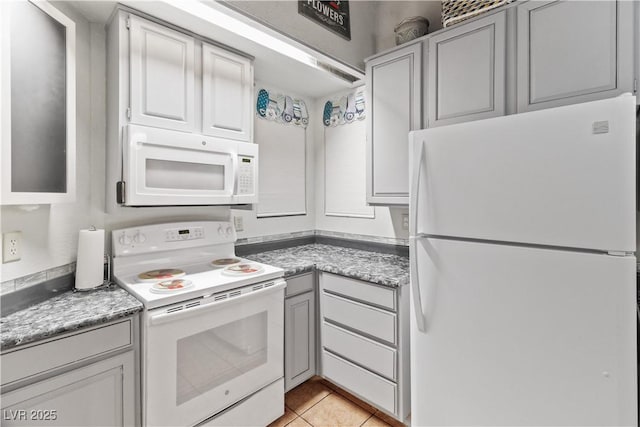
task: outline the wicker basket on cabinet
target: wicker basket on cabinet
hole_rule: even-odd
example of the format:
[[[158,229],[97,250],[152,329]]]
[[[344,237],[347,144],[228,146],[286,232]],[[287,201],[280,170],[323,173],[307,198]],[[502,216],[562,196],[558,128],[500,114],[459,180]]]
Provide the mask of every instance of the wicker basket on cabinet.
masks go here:
[[[443,28],[447,27],[470,18],[512,2],[516,0],[442,0],[442,18]]]

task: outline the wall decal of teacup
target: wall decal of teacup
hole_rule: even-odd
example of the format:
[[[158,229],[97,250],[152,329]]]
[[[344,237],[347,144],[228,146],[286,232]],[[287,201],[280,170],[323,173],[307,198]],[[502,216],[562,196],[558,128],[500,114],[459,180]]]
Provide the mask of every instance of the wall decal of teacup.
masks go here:
[[[260,89],[258,93],[256,107],[257,112],[262,118],[266,117],[267,109],[270,101],[268,92],[264,89]]]
[[[325,126],[330,126],[331,124],[331,117],[333,110],[333,105],[331,101],[327,101],[325,104],[323,112],[323,122]]]
[[[299,101],[300,112],[302,124],[306,126],[309,122],[309,117],[306,105],[304,101],[300,100]]]
[[[293,101],[291,97],[289,96],[285,96],[284,99],[284,107],[282,111],[282,119],[287,123],[291,122],[293,118],[294,114],[293,107]]]
[[[360,120],[364,119],[365,115],[365,100],[364,93],[361,91],[356,93],[355,98],[355,110],[358,117],[356,117]]]
[[[354,94],[353,92],[348,95],[346,103],[346,106],[344,114],[344,118],[347,123],[351,123],[355,118],[356,114],[355,103],[355,92]]]

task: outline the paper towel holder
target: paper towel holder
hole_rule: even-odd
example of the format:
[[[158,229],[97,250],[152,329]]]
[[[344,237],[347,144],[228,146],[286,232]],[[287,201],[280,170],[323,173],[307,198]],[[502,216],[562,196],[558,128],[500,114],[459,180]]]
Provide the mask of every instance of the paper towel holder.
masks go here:
[[[73,287],[73,292],[86,292],[109,287],[111,285],[110,280],[110,262],[108,255],[102,252],[102,282],[98,285],[91,287],[83,288],[85,287],[78,288],[77,285]],[[86,231],[90,232],[103,231],[98,229],[94,225],[90,225]],[[105,278],[104,265],[107,264],[107,275]],[[75,277],[76,275],[76,282],[77,284],[77,278],[78,270],[76,266]],[[80,256],[77,258],[80,259]]]

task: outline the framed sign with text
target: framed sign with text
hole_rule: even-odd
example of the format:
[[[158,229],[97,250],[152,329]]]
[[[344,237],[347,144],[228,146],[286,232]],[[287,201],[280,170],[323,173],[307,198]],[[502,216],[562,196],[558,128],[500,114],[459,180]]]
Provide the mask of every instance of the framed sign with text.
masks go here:
[[[298,0],[298,13],[310,19],[345,38],[351,41],[350,26],[349,1],[345,0],[332,0],[328,1],[322,0]]]

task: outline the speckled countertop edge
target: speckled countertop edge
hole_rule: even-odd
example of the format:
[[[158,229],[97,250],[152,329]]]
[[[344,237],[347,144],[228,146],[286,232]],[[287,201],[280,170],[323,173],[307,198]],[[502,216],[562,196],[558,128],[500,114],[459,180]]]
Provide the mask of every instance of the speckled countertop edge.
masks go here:
[[[105,289],[94,290],[89,292],[78,292],[68,291],[35,305],[1,318],[0,323],[0,349],[4,351],[14,347],[44,339],[67,332],[105,323],[132,315],[142,310],[143,306],[138,300],[123,289],[115,285]]]
[[[2,351],[64,333],[108,322],[135,314],[143,309],[143,305],[134,297],[121,288],[114,287],[88,292],[66,292],[43,302],[1,318],[0,323],[0,347]],[[283,268],[287,277],[312,271],[315,269],[390,287],[401,286],[409,282],[409,262],[408,257],[317,243],[308,244],[247,255],[246,258]]]
[[[409,258],[402,256],[329,245],[314,243],[289,248],[279,249],[246,255],[248,259],[276,266],[285,269],[285,277],[311,271],[315,268],[321,271],[332,273],[390,287],[403,286],[409,282]]]

